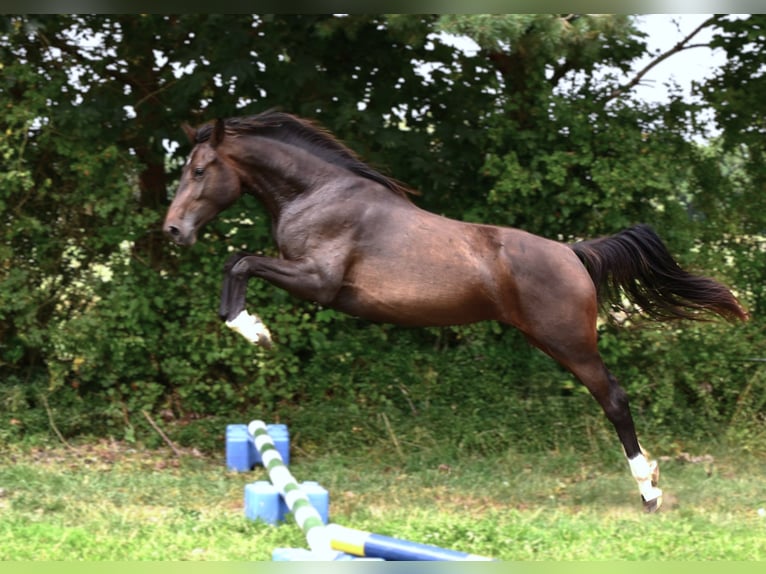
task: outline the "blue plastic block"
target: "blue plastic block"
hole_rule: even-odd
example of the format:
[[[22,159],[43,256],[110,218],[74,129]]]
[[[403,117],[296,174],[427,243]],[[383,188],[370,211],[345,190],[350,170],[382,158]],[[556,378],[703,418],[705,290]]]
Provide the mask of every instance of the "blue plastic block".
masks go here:
[[[251,471],[256,461],[255,455],[257,454],[253,443],[249,436],[246,424],[231,424],[226,426],[226,462],[227,468],[241,472]]]
[[[313,555],[309,550],[301,548],[275,548],[272,552],[272,561],[279,562],[312,561],[314,560]]]
[[[261,520],[269,524],[275,525],[283,521],[290,510],[274,485],[267,481],[256,481],[245,486],[244,501],[245,516],[250,520]],[[312,481],[301,482],[301,488],[306,494],[310,502],[318,512],[323,522],[327,525],[329,516],[329,492],[316,482]]]
[[[256,481],[245,486],[244,507],[246,518],[250,520],[261,520],[271,525],[275,525],[284,520],[284,512],[282,506],[282,500],[276,488],[269,481]]]
[[[301,548],[275,548],[272,552],[272,561],[317,561],[317,555],[309,550]],[[382,559],[376,558],[362,558],[341,552],[337,552],[332,559],[335,561],[348,561],[352,560],[373,561],[382,561]]]

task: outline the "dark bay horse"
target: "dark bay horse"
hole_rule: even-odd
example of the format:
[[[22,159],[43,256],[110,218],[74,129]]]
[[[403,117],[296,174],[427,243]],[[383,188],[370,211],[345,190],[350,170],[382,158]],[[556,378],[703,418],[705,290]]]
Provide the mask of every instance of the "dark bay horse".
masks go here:
[[[622,293],[654,319],[699,318],[708,311],[728,319],[747,319],[746,312],[727,288],[709,278],[693,275],[680,268],[657,235],[648,226],[636,226],[615,235],[568,245],[516,229],[460,222],[422,210],[408,199],[409,189],[368,166],[328,132],[306,120],[281,112],[266,112],[255,116],[220,120],[195,129],[184,127],[195,146],[182,172],[180,186],[165,218],[164,231],[179,245],[193,245],[200,228],[246,193],[255,195],[269,211],[279,258],[240,253],[226,261],[219,316],[254,343],[268,344],[270,335],[258,318],[245,311],[246,282],[253,277],[260,277],[300,298],[370,320],[412,326],[442,326],[494,320],[515,326],[535,345],[573,373],[589,390],[616,429],[647,510],[656,510],[662,502],[656,462],[648,460],[638,441],[626,394],[604,364],[597,348],[597,316],[601,301]]]

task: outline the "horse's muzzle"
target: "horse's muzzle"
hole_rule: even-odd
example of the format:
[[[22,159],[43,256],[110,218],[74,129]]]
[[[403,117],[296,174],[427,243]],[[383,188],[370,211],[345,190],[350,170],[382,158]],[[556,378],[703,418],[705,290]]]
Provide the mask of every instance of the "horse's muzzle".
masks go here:
[[[194,244],[196,240],[196,235],[193,230],[191,231],[186,231],[174,224],[166,224],[164,227],[164,231],[169,238],[179,245],[186,246],[190,246]]]

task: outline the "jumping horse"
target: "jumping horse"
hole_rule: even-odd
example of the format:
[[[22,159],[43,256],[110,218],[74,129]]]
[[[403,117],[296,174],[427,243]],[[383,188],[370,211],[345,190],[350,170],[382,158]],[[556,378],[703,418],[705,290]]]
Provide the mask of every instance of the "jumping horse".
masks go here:
[[[179,188],[164,220],[164,230],[178,245],[194,245],[199,229],[246,193],[256,196],[268,210],[279,258],[236,252],[225,264],[219,316],[255,344],[270,345],[270,334],[257,315],[249,315],[244,306],[247,280],[258,276],[302,299],[372,321],[412,326],[446,326],[493,320],[514,326],[534,345],[565,367],[587,387],[617,432],[647,511],[656,511],[662,502],[662,491],[656,486],[660,471],[639,444],[625,391],[606,367],[597,349],[597,317],[601,303],[623,295],[656,321],[676,318],[701,319],[707,311],[731,320],[748,318],[746,312],[728,288],[709,278],[694,275],[680,268],[656,233],[646,225],[638,225],[611,236],[569,244],[543,238],[518,229],[457,221],[422,210],[409,199],[410,189],[371,167],[324,129],[307,120],[273,110],[253,116],[218,120],[195,129],[183,126],[194,147],[182,172]]]

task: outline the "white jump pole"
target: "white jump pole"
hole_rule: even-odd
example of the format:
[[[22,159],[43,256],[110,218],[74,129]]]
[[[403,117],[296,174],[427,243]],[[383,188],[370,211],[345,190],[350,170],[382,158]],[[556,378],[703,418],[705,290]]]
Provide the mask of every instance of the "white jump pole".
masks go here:
[[[272,483],[282,496],[304,534],[311,552],[315,554],[317,560],[332,560],[338,555],[338,551],[332,549],[330,537],[321,517],[288,469],[267,430],[266,425],[262,420],[251,421],[248,427],[248,432],[253,438],[255,446],[260,453],[263,465],[267,470]]]

